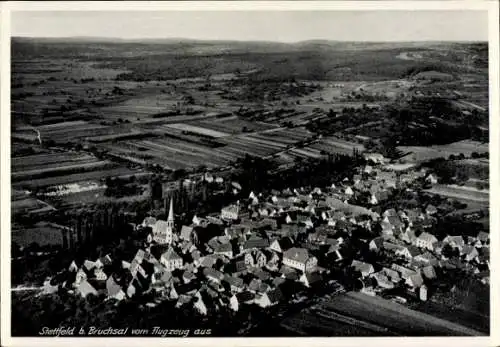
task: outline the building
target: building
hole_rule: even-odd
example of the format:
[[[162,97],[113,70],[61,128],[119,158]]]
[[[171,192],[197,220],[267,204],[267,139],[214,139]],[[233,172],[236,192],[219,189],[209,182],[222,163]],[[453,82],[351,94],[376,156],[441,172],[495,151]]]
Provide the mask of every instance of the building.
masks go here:
[[[438,241],[436,237],[433,235],[426,232],[424,232],[418,236],[414,241],[415,246],[433,251]]]
[[[362,276],[362,277],[366,277],[370,275],[375,272],[373,265],[368,263],[362,262],[354,259],[351,265],[355,270],[360,272]]]
[[[169,248],[167,251],[162,254],[160,260],[161,264],[163,264],[168,271],[173,271],[173,270],[182,268],[183,264],[183,259],[175,252],[173,248]]]
[[[153,225],[152,229],[153,239],[156,243],[161,244],[170,244],[173,242],[174,222],[173,204],[173,200],[171,198],[169,212],[168,216],[167,221],[159,220]]]
[[[221,213],[221,219],[230,221],[239,219],[239,206],[237,205],[232,205],[222,208]]]
[[[317,265],[317,258],[310,255],[307,249],[301,248],[293,247],[283,253],[283,264],[301,271],[306,272],[312,271]]]

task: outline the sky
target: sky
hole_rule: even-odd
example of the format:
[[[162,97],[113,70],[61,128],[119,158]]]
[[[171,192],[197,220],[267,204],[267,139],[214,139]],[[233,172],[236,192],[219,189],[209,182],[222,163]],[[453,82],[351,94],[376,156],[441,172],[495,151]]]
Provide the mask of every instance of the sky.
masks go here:
[[[154,11],[138,11],[134,12],[124,11],[32,11],[12,12],[11,23],[11,35],[30,37],[71,37],[75,36],[98,37],[112,37],[129,39],[150,38],[178,38],[212,40],[268,41],[291,42],[310,40],[365,41],[488,41],[487,11],[477,10],[417,11],[375,11]]]

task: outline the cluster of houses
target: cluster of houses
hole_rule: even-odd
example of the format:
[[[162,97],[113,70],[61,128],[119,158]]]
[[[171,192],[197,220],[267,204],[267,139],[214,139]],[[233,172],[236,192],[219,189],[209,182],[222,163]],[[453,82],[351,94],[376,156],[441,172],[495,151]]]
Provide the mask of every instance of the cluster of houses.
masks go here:
[[[142,248],[129,260],[113,259],[109,254],[94,261],[87,260],[80,264],[72,263],[69,270],[72,275],[62,284],[84,296],[92,294],[120,300],[148,293],[161,300],[176,300],[176,306],[191,305],[203,315],[224,306],[236,311],[243,305],[257,305],[263,308],[284,302],[326,286],[333,280],[343,280],[334,277],[334,267],[350,267],[358,274],[365,293],[375,294],[396,288],[404,288],[423,300],[427,300],[429,283],[437,280],[438,269],[459,268],[481,276],[487,282],[489,265],[489,234],[481,232],[475,237],[450,235],[440,241],[432,233],[438,211],[435,206],[402,210],[389,209],[380,213],[370,207],[390,198],[391,189],[401,183],[401,175],[367,166],[351,178],[326,188],[273,190],[267,195],[251,193],[248,198],[223,208],[219,214],[202,217],[194,216],[190,225],[176,226],[172,201],[166,222],[149,216],[137,228],[147,235]],[[385,254],[380,262],[370,263],[356,250],[351,249],[349,240],[359,228],[374,236],[363,241],[370,252]],[[366,199],[365,206],[350,203],[361,191]],[[421,172],[413,175],[411,179],[430,177]]]

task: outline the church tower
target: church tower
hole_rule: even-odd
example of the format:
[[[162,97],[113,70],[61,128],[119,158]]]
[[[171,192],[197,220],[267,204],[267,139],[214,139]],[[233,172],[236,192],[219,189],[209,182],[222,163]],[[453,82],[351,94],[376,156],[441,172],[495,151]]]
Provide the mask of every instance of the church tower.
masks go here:
[[[173,233],[175,225],[173,207],[173,198],[171,198],[170,203],[169,211],[167,221],[167,232],[172,233]]]
[[[158,220],[152,227],[153,240],[159,244],[171,244],[174,240],[174,233],[175,225],[173,209],[173,199],[170,199],[170,206],[167,221],[162,220]]]

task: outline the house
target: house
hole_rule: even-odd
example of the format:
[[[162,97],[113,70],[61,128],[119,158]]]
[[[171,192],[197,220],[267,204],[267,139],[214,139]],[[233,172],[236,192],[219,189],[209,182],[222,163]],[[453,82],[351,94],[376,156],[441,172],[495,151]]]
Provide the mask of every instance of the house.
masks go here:
[[[321,274],[317,272],[306,272],[301,275],[300,280],[306,287],[310,287],[318,285],[322,283],[323,279]]]
[[[482,231],[480,231],[477,236],[476,239],[484,246],[489,244],[490,237],[489,233]]]
[[[407,280],[409,277],[418,273],[417,271],[407,268],[401,265],[396,264],[392,264],[391,268],[399,273],[403,279]]]
[[[282,237],[284,238],[274,240],[270,245],[270,249],[278,253],[282,253],[287,250],[291,248],[293,245],[293,240],[289,237]]]
[[[434,174],[429,174],[425,179],[425,181],[432,184],[436,184],[438,183],[438,179],[437,178]]]
[[[279,270],[280,273],[282,274],[281,277],[292,281],[296,281],[300,279],[300,276],[298,272],[294,269],[285,265],[283,265]]]
[[[362,277],[366,277],[375,272],[373,265],[363,262],[357,260],[353,260],[351,264],[351,268],[352,266],[355,270],[360,272],[362,276]]]
[[[464,248],[465,244],[465,242],[462,236],[448,236],[443,239],[443,244],[447,244],[451,247],[460,251]]]
[[[123,291],[121,287],[116,281],[113,276],[109,276],[109,277],[106,282],[106,288],[108,297],[111,298],[118,300],[123,300],[126,296],[125,292]]]
[[[252,250],[252,251],[245,254],[244,258],[245,264],[249,267],[256,267],[260,268],[265,266],[267,262],[267,258],[266,257],[261,251],[257,250]]]
[[[354,195],[354,193],[351,187],[349,186],[347,186],[344,191],[344,195],[345,194],[349,196],[350,196]]]
[[[382,250],[383,250],[384,238],[382,237],[377,237],[373,239],[372,239],[369,244],[369,248],[371,251],[375,251],[378,252]]]
[[[428,289],[426,285],[424,283],[420,288],[419,293],[419,297],[421,301],[427,301],[428,297]]]
[[[410,228],[406,228],[403,232],[400,233],[398,237],[403,241],[409,244],[414,244],[415,241],[417,237],[416,236],[414,230]]]
[[[83,269],[88,272],[89,272],[94,269],[94,268],[96,265],[96,263],[88,260],[85,260],[83,264]]]
[[[433,215],[437,213],[438,212],[436,207],[431,204],[430,204],[426,207],[425,211],[427,215]]]
[[[225,282],[229,287],[231,291],[231,292],[236,293],[241,292],[245,287],[244,283],[242,279],[238,277],[232,276],[225,274],[223,278],[223,282]]]
[[[436,265],[438,262],[437,258],[429,252],[425,252],[425,253],[420,254],[415,257],[414,256],[414,260],[423,264]]]
[[[424,232],[418,236],[414,241],[414,245],[418,247],[427,249],[433,251],[435,248],[437,242],[438,242],[437,238],[433,235],[427,232]]]
[[[304,272],[311,271],[317,266],[317,258],[310,255],[307,249],[301,248],[293,247],[283,253],[283,264],[299,270]]]
[[[201,294],[199,290],[195,295],[194,298],[194,307],[200,315],[207,315],[208,311],[207,306],[205,303]]]
[[[221,272],[212,268],[205,268],[203,271],[203,275],[210,281],[212,281],[220,284],[224,277],[224,274]]]
[[[398,256],[399,255],[403,256],[408,259],[412,259],[420,254],[420,252],[418,248],[414,246],[410,245],[411,246],[404,246],[400,249],[395,252]]]
[[[230,308],[234,311],[238,311],[241,305],[244,304],[249,304],[253,303],[255,296],[255,294],[248,291],[244,291],[244,292],[237,293],[233,295],[230,299]]]
[[[103,270],[104,269],[96,267],[95,269],[94,267],[94,277],[96,280],[103,281],[107,280],[108,276],[106,274]]]
[[[98,259],[95,263],[95,267],[98,268],[102,268],[106,266],[110,266],[112,264],[112,260],[109,254]]]
[[[77,272],[75,278],[75,284],[78,284],[87,279],[87,275],[82,266]]]
[[[189,226],[183,225],[181,229],[180,235],[180,239],[182,240],[189,241],[193,240],[190,238],[192,237],[193,227]]]
[[[403,227],[404,227],[404,223],[403,223],[398,215],[394,216],[385,216],[383,220],[383,222],[389,223],[393,228],[393,230],[402,231]]]
[[[465,245],[462,250],[460,254],[464,256],[465,261],[470,262],[478,258],[479,254],[478,250],[473,246],[467,245]]]
[[[84,279],[77,285],[76,290],[82,297],[85,297],[90,294],[97,295],[98,293],[96,289],[85,279]]]
[[[231,205],[226,207],[222,208],[221,213],[221,219],[229,221],[239,220],[239,215],[240,207],[237,205]]]
[[[255,278],[253,279],[252,279],[248,286],[248,288],[251,292],[258,293],[264,293],[270,290],[270,286],[266,283],[262,282],[262,280]]]
[[[422,286],[424,282],[422,277],[419,272],[415,274],[411,275],[407,278],[405,282],[409,287],[413,289],[417,289],[421,287]]]
[[[328,237],[328,235],[326,232],[322,231],[318,231],[308,234],[308,242],[312,243],[321,244],[325,244]]]
[[[188,283],[195,279],[196,278],[195,274],[191,271],[188,270],[184,271],[182,278],[184,282],[184,283]]]
[[[248,251],[254,249],[265,248],[269,247],[269,240],[253,235],[245,242],[241,248],[242,251]]]
[[[398,272],[392,269],[391,269],[384,267],[381,271],[389,280],[395,283],[398,283],[401,279],[401,278]]]
[[[385,161],[385,159],[383,155],[379,153],[366,153],[362,156],[364,156],[365,160],[373,162],[375,164],[383,164]]]
[[[385,273],[381,271],[382,272],[373,273],[372,276],[376,281],[378,286],[384,289],[390,289],[394,288],[394,283],[387,277]]]
[[[192,298],[191,296],[183,294],[179,295],[178,294],[177,302],[175,307],[178,308],[179,308],[191,302]]]
[[[422,273],[424,277],[431,280],[436,278],[437,276],[436,272],[433,266],[431,265],[429,265],[422,268]]]
[[[214,254],[218,254],[223,255],[229,258],[232,258],[233,256],[233,252],[232,245],[229,243],[222,243],[224,244],[219,244],[215,246],[213,250],[214,252]]]
[[[75,261],[73,260],[68,268],[68,271],[71,272],[76,272],[78,271],[78,267]]]
[[[170,247],[167,251],[162,254],[160,259],[160,263],[163,264],[168,271],[173,271],[173,270],[182,268],[183,264],[183,259],[176,253],[174,249]]]
[[[263,308],[275,305],[279,303],[280,301],[284,299],[284,297],[280,289],[276,288],[261,295],[256,297],[254,302],[259,306]]]

